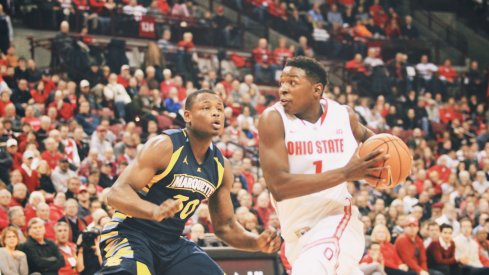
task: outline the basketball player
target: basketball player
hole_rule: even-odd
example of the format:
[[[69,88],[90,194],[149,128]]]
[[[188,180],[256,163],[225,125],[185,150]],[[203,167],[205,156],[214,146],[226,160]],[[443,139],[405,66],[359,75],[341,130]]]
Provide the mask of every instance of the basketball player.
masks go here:
[[[318,62],[310,58],[298,57],[288,60],[281,76],[279,91],[280,101],[265,111],[259,120],[260,152],[260,159],[266,182],[272,194],[281,225],[281,234],[285,241],[285,254],[292,266],[292,274],[363,274],[357,266],[365,248],[363,230],[356,208],[353,210],[346,182],[369,177],[384,168],[375,168],[375,163],[389,158],[379,149],[361,158],[356,153],[357,143],[364,141],[374,134],[361,124],[351,109],[334,101],[321,98],[327,79],[326,72]]]
[[[245,231],[235,220],[230,195],[230,189],[234,179],[229,161],[224,159],[220,152],[210,140],[220,133],[224,124],[223,101],[211,90],[200,90],[187,97],[184,115],[187,126],[184,130],[170,130],[150,140],[146,143],[134,162],[125,169],[108,194],[108,203],[117,210],[112,219],[104,228],[101,237],[101,249],[104,259],[101,274],[223,274],[222,270],[206,253],[192,242],[181,237],[186,222],[198,207],[202,200],[208,199],[211,217],[216,235],[229,244],[240,249],[252,251],[273,252],[278,250],[281,242],[275,231],[266,230],[260,236]]]

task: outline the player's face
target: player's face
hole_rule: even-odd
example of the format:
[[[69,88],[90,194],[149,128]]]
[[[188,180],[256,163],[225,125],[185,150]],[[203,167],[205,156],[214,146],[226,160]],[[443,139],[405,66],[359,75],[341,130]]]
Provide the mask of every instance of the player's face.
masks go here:
[[[279,93],[280,101],[285,110],[288,114],[297,115],[299,116],[311,109],[312,104],[316,103],[320,98],[322,91],[322,84],[314,84],[307,78],[304,69],[288,66],[284,68],[284,69],[280,78],[279,89]]]
[[[204,93],[197,96],[194,103],[190,109],[185,111],[185,120],[188,124],[190,121],[189,127],[195,131],[199,134],[215,136],[220,134],[222,132],[224,124],[224,106],[221,98],[216,95],[207,93]]]

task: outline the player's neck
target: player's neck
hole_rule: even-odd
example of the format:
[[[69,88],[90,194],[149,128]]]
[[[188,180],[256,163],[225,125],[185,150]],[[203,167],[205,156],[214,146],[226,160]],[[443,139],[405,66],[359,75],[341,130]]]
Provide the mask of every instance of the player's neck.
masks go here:
[[[296,114],[297,117],[301,119],[309,122],[314,124],[315,123],[316,123],[323,113],[323,110],[321,105],[318,101],[318,104],[315,104],[306,110],[304,113],[300,114]]]
[[[206,154],[210,145],[212,142],[212,138],[208,137],[203,137],[196,135],[192,130],[186,129],[187,132],[191,148],[194,156],[196,160],[200,163],[202,163],[205,159]]]

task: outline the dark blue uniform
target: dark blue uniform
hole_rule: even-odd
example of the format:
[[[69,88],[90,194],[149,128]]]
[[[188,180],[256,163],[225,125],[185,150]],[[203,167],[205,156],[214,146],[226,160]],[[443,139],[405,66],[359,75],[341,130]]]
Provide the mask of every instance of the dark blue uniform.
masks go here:
[[[202,201],[210,197],[222,183],[224,170],[224,160],[219,150],[213,144],[208,150],[204,161],[201,165],[195,159],[185,130],[171,130],[163,132],[171,138],[173,145],[173,152],[168,167],[163,171],[158,171],[151,181],[139,193],[141,198],[158,205],[171,198],[182,202],[180,211],[173,217],[159,222],[130,217],[120,212],[116,212],[111,221],[105,225],[101,237],[101,250],[104,261],[101,274],[223,274],[223,272],[211,258],[196,245],[181,236],[186,222],[190,218]]]

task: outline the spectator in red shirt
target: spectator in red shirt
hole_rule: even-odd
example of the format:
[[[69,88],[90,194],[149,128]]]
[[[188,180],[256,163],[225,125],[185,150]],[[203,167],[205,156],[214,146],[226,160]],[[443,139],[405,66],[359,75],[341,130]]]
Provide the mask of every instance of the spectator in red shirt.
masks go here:
[[[273,57],[271,52],[268,48],[268,43],[266,38],[260,38],[258,42],[258,46],[252,50],[253,59],[255,64],[254,65],[254,74],[257,82],[262,82],[267,81],[269,82],[273,80],[276,67],[273,63]],[[264,75],[268,74],[268,78]]]
[[[130,73],[130,69],[129,65],[126,64],[121,66],[121,70],[119,76],[118,74],[117,82],[123,86],[127,89],[129,85],[129,80],[131,77]]]
[[[0,93],[0,117],[3,117],[5,114],[5,107],[13,102],[10,100],[11,92],[9,89],[3,89]]]
[[[23,183],[26,185],[29,192],[30,193],[40,188],[40,184],[38,172],[34,169],[32,169],[32,163],[35,155],[33,151],[29,150],[25,151],[23,157],[23,162],[20,169],[22,176]]]
[[[274,212],[270,204],[270,197],[268,191],[263,191],[257,198],[255,206],[255,209],[259,218],[263,221],[263,224],[264,228],[268,228],[268,220],[270,215]]]
[[[424,246],[423,241],[418,235],[419,227],[417,219],[412,216],[408,217],[406,225],[404,227],[404,233],[399,236],[396,240],[395,245],[397,251],[402,261],[403,261],[408,265],[409,269],[414,271],[421,275],[444,275],[440,272],[435,270],[428,270],[426,252]]]
[[[27,123],[31,125],[34,131],[37,131],[40,127],[40,120],[39,118],[35,116],[35,111],[33,106],[32,105],[28,105],[25,109],[25,116],[21,118],[21,123]]]
[[[439,175],[439,179],[443,182],[448,182],[448,179],[451,173],[451,169],[446,166],[447,160],[450,157],[446,156],[441,156],[443,157],[439,157],[437,161],[437,164],[433,166],[427,170],[427,175],[429,176],[432,171],[437,171]]]
[[[46,230],[45,234],[45,238],[46,238],[53,241],[55,240],[55,235],[54,224],[52,220],[50,218],[50,210],[49,205],[44,202],[42,202],[37,205],[36,216],[44,221],[45,228]]]
[[[49,166],[51,170],[54,170],[58,164],[59,160],[64,157],[63,156],[58,150],[58,144],[53,138],[49,137],[44,140],[44,142],[46,150],[41,154],[41,158],[46,161],[47,161]]]
[[[55,107],[57,110],[58,118],[63,120],[64,121],[68,121],[74,117],[74,110],[73,106],[69,101],[69,100],[64,98],[63,93],[63,92],[59,90],[57,91],[56,91],[54,95],[54,100],[47,106],[51,107]]]
[[[391,242],[391,235],[387,227],[382,224],[378,224],[373,228],[371,235],[371,242],[377,242],[381,245],[381,250],[384,261],[384,267],[385,271],[389,274],[403,274],[405,275],[410,274],[414,275],[416,272],[409,272],[408,267],[400,258],[395,247]]]
[[[288,59],[293,57],[293,52],[286,45],[287,41],[285,37],[280,37],[278,43],[278,47],[274,49],[273,54],[274,62],[277,66],[277,68],[283,68],[287,60]]]
[[[66,197],[65,193],[61,192],[57,192],[54,198],[52,203],[49,205],[50,209],[50,219],[53,221],[58,221],[61,217],[65,215],[64,208],[65,200],[66,202]]]
[[[448,100],[439,110],[440,121],[444,124],[449,124],[447,123],[454,121],[452,120],[458,119],[462,122],[462,116],[457,110],[455,106],[456,103],[455,98],[451,97]]]
[[[438,71],[439,77],[440,80],[445,83],[454,84],[455,78],[457,77],[457,73],[451,64],[451,60],[449,59],[445,59],[444,63],[438,67]]]
[[[7,150],[11,157],[13,162],[12,161],[11,171],[18,169],[19,169],[22,164],[22,154],[18,152],[18,141],[12,138],[6,141],[8,142],[6,144]]]
[[[31,96],[37,104],[42,105],[44,105],[46,102],[48,98],[49,94],[46,90],[44,86],[44,82],[40,81],[41,82],[38,82],[34,89],[31,90]]]
[[[439,238],[432,241],[428,247],[427,250],[428,263],[429,267],[444,273],[445,274],[459,274],[459,268],[457,262],[455,258],[455,244],[452,238],[453,229],[452,226],[446,224],[442,224],[440,228],[441,228],[441,234]]]
[[[64,259],[65,264],[62,268],[58,270],[58,275],[74,275],[78,274],[83,271],[84,267],[83,255],[83,251],[81,250],[77,253],[76,245],[73,242],[69,241],[69,225],[65,222],[60,221],[56,223],[54,227],[55,233],[55,240],[60,252]]]
[[[162,94],[163,99],[165,99],[168,97],[170,89],[175,86],[174,82],[173,84],[172,73],[170,69],[164,69],[163,71],[163,75],[164,79],[160,84],[160,90]]]
[[[481,262],[484,267],[489,267],[489,242],[487,239],[488,234],[485,228],[483,227],[479,227],[476,232],[476,234],[475,238],[479,246],[479,258]]]
[[[7,227],[9,225],[8,214],[9,206],[11,199],[11,193],[6,189],[1,189],[0,192],[0,231]]]

